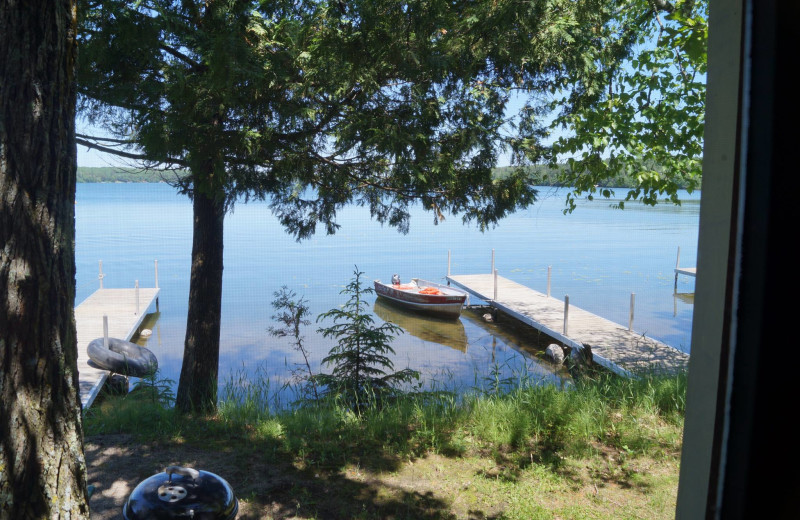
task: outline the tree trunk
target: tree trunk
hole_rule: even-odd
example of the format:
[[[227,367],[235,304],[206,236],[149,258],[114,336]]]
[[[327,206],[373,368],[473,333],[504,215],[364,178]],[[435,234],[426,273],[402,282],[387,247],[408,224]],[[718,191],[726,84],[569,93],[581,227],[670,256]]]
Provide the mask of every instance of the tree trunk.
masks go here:
[[[74,207],[76,175],[74,66],[76,53],[75,40],[75,0],[0,0],[0,33],[4,42],[0,49],[0,519],[88,518],[86,471],[83,453],[74,315],[75,280],[74,239]]]
[[[193,242],[188,315],[183,360],[176,400],[176,408],[183,412],[207,412],[216,409],[221,313],[223,264],[223,226],[225,210],[223,195],[209,197],[196,188],[193,197]]]

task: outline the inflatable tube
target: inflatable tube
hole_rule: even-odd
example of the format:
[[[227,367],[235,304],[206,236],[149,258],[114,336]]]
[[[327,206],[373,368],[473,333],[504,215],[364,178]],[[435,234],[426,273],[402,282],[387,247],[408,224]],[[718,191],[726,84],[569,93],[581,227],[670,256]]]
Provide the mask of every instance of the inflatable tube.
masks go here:
[[[89,359],[100,368],[124,375],[136,377],[142,377],[156,371],[158,367],[157,357],[149,350],[134,343],[116,338],[108,338],[108,348],[104,348],[104,338],[97,338],[90,342],[87,348]]]

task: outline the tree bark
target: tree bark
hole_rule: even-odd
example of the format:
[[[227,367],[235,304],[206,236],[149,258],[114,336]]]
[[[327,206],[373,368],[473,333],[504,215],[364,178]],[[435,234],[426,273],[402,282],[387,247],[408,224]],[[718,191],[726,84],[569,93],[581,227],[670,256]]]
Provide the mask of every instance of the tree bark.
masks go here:
[[[223,266],[223,227],[225,211],[224,196],[219,194],[209,197],[196,188],[193,197],[193,243],[189,303],[183,361],[176,400],[176,408],[183,412],[207,412],[216,409],[219,353]]]
[[[89,518],[86,473],[83,451],[74,314],[75,280],[74,239],[74,208],[76,173],[74,60],[75,56],[76,5],[74,0],[0,0],[0,33],[4,42],[0,49],[0,519]]]

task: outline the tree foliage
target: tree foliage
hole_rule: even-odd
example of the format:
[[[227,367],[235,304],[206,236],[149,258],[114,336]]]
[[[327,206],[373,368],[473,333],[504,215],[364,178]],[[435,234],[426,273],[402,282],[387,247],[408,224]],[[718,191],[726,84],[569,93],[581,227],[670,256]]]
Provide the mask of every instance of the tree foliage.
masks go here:
[[[318,0],[230,1],[162,0],[87,0],[81,11],[80,54],[78,80],[81,114],[112,137],[79,135],[80,144],[156,165],[187,170],[191,173],[174,184],[193,199],[195,217],[192,272],[184,363],[176,405],[180,408],[214,406],[219,334],[224,213],[237,199],[253,197],[268,199],[284,228],[301,240],[322,226],[328,234],[337,231],[336,213],[347,204],[367,205],[374,219],[408,232],[411,204],[420,203],[436,221],[451,213],[486,229],[511,212],[534,203],[537,193],[522,170],[498,179],[491,172],[504,151],[532,163],[547,156],[545,116],[550,110],[547,93],[571,85],[565,108],[576,112],[594,100],[608,73],[602,66],[625,58],[635,37],[605,38],[617,4],[603,0],[548,0],[520,3],[515,0],[354,0],[350,2]],[[522,118],[506,114],[511,101],[522,95],[526,100]]]
[[[612,22],[604,27],[604,41],[633,40],[632,54],[625,60],[599,63],[605,72],[605,79],[587,103],[565,103],[576,91],[569,88],[561,91],[553,106],[558,111],[555,122],[565,133],[553,143],[552,162],[566,161],[568,167],[561,170],[560,182],[575,189],[567,198],[568,211],[575,208],[575,197],[584,194],[590,199],[597,193],[606,198],[612,197],[612,190],[605,187],[622,178],[633,179],[633,184],[627,192],[626,200],[639,199],[653,206],[661,196],[679,205],[678,189],[685,188],[690,192],[699,187],[702,174],[702,155],[704,123],[708,0],[678,0],[675,4],[654,0],[622,1]]]
[[[334,232],[336,210],[349,203],[367,204],[377,220],[408,229],[408,205],[418,199],[438,216],[447,210],[486,227],[516,208],[534,202],[535,194],[520,176],[494,182],[490,172],[503,148],[525,145],[528,156],[546,151],[537,145],[545,130],[540,117],[547,105],[541,94],[570,82],[588,92],[603,78],[599,65],[624,56],[628,42],[603,40],[601,31],[613,15],[611,3],[596,0],[529,2],[360,1],[352,2],[208,2],[145,0],[133,4],[120,0],[87,4],[83,21],[80,87],[83,114],[118,139],[80,139],[90,147],[128,146],[132,157],[189,168],[193,174],[180,188],[225,195],[228,203],[243,195],[270,196],[285,228],[300,238],[313,233],[318,223]],[[528,97],[525,122],[508,126],[506,110],[512,94],[521,92]],[[583,93],[576,93],[568,103],[580,103]]]

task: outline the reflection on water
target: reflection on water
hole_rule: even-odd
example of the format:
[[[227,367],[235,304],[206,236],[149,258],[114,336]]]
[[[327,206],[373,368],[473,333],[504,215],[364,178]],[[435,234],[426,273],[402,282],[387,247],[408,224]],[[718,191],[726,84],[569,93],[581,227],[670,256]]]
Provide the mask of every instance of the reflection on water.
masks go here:
[[[568,371],[564,365],[556,365],[545,358],[544,352],[548,345],[553,342],[552,338],[532,327],[516,320],[498,311],[490,323],[483,317],[489,310],[485,307],[476,307],[465,308],[461,317],[468,332],[470,347],[475,344],[471,338],[483,338],[478,341],[488,347],[483,362],[485,367],[497,364],[509,364],[510,373],[519,369],[521,362],[529,379],[562,384],[571,378]]]
[[[135,334],[131,340],[139,345],[152,350],[154,346],[160,345],[160,328],[158,323],[161,316],[161,311],[156,311],[145,315]],[[148,329],[152,331],[152,336],[142,336],[141,333],[144,329]]]
[[[467,336],[461,320],[447,320],[421,314],[394,305],[381,298],[377,298],[372,311],[385,322],[390,322],[400,327],[406,332],[425,341],[446,346],[462,352],[467,352]]]
[[[544,351],[553,340],[549,336],[534,328],[510,317],[499,311],[493,311],[486,307],[477,306],[465,309],[461,319],[466,320],[469,325],[478,329],[505,343],[513,345],[522,353],[533,355]],[[487,321],[484,316],[491,311],[493,316],[492,321]]]
[[[474,367],[474,386],[481,386],[476,381],[484,379],[492,370],[496,370],[504,377],[519,376],[561,384],[570,377],[565,367],[554,365],[543,356],[544,351],[552,339],[535,329],[501,314],[494,320],[490,322],[483,317],[489,310],[485,307],[466,307],[458,320],[446,320],[417,313],[378,298],[374,303],[373,312],[379,319],[399,326],[418,341],[409,342],[409,338],[402,336],[396,339],[394,346],[399,353],[413,352],[413,357],[422,363],[418,366],[428,375],[445,372],[448,367],[454,367],[463,362]],[[446,346],[464,355],[458,357],[444,356],[438,345]],[[465,384],[463,380],[456,384]]]
[[[677,316],[678,312],[678,301],[688,305],[694,305],[694,299],[695,295],[694,292],[689,293],[685,293],[673,292],[673,316]]]

